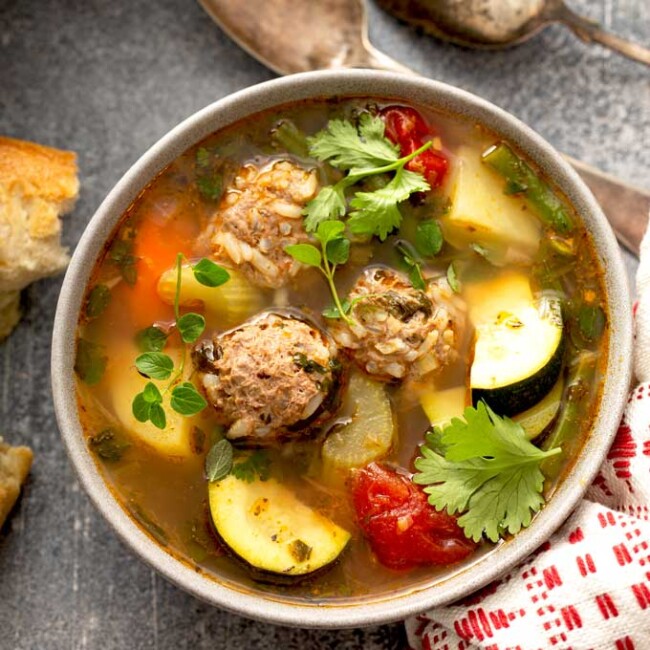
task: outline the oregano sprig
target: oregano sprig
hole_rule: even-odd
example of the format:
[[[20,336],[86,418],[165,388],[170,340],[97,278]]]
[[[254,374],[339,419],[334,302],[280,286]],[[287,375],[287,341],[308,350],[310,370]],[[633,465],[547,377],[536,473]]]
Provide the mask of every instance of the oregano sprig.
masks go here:
[[[351,320],[347,315],[350,306],[346,309],[339,296],[334,281],[334,276],[337,266],[346,263],[349,257],[350,241],[344,234],[345,226],[341,221],[327,220],[321,222],[318,226],[315,235],[320,244],[320,250],[312,244],[298,244],[286,246],[284,250],[295,259],[302,263],[319,269],[326,279],[334,302],[335,308],[341,318],[351,325]]]
[[[138,333],[136,337],[140,349],[145,350],[135,359],[135,365],[139,373],[147,378],[161,381],[170,380],[168,384],[161,392],[153,382],[148,382],[143,390],[134,397],[132,404],[132,412],[138,421],[143,422],[151,421],[158,429],[166,428],[166,416],[163,405],[163,395],[171,390],[170,405],[173,410],[181,415],[190,416],[197,414],[207,406],[207,402],[190,381],[178,383],[184,372],[187,350],[187,346],[196,342],[204,332],[206,324],[202,314],[191,312],[180,315],[180,306],[183,254],[178,252],[176,260],[177,279],[174,302],[175,326],[183,345],[180,363],[176,369],[173,359],[162,351],[170,336],[153,325]],[[227,282],[230,276],[227,270],[208,259],[204,258],[192,266],[193,275],[199,283],[209,287],[217,287]]]

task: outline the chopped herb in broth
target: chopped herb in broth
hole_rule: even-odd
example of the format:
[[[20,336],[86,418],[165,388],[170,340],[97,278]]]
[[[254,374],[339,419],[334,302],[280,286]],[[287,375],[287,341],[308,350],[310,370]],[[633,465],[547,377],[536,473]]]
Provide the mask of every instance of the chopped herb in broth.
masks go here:
[[[165,168],[128,209],[92,273],[78,329],[76,365],[80,410],[89,445],[114,493],[134,519],[173,555],[211,574],[314,601],[367,593],[385,594],[430,583],[530,524],[570,468],[591,430],[608,353],[608,312],[600,267],[588,235],[568,202],[511,146],[483,128],[424,107],[399,106],[379,99],[297,103],[255,116],[207,137]]]

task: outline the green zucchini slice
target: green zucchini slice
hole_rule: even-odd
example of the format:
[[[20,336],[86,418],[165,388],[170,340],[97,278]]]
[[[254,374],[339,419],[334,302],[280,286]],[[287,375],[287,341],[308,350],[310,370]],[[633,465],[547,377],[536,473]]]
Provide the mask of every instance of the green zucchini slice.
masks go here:
[[[290,489],[273,479],[248,483],[231,475],[220,481],[209,484],[209,505],[212,519],[217,533],[233,553],[258,570],[286,576],[305,576],[330,564],[340,555],[350,538],[350,534],[321,514],[300,501]]]
[[[548,394],[539,402],[527,410],[512,417],[512,419],[523,427],[529,440],[532,440],[546,431],[556,418],[560,408],[564,386],[564,381],[561,377]]]
[[[473,405],[483,399],[499,415],[510,416],[527,410],[546,396],[556,383],[562,369],[564,346],[564,331],[559,301],[545,297],[537,301],[533,299],[528,280],[516,273],[511,273],[488,283],[493,287],[485,287],[484,302],[470,308],[476,331],[473,363],[470,372],[470,383]]]

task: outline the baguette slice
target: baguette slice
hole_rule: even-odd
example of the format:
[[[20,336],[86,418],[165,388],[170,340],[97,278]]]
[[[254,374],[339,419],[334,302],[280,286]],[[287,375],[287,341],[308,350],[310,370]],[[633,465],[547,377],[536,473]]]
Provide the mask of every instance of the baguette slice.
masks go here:
[[[33,455],[31,450],[27,447],[11,447],[3,442],[0,436],[0,527],[1,527],[18,498],[22,484],[24,483],[31,467]]]
[[[61,223],[59,217],[71,209],[77,197],[79,185],[75,154],[32,143],[0,136],[0,292],[18,291],[37,279],[55,274],[64,269],[69,261],[67,251],[60,244]]]

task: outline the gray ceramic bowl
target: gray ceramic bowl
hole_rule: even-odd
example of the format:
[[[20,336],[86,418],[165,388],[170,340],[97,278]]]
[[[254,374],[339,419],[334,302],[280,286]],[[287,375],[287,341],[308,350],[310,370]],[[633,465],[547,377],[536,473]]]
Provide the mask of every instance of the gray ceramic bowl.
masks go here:
[[[624,406],[630,378],[631,340],[631,309],[627,282],[616,241],[596,202],[575,173],[543,139],[508,113],[462,90],[421,78],[359,70],[355,71],[308,73],[271,81],[237,93],[215,103],[185,120],[146,152],[115,186],[93,217],[75,251],[62,288],[54,325],[52,363],[52,383],[57,420],[66,446],[83,486],[100,512],[134,552],[172,582],[205,601],[240,614],[278,624],[308,627],[353,627],[393,621],[437,605],[448,603],[485,585],[522,560],[548,538],[568,516],[594,476],[615,433]],[[438,579],[381,595],[333,601],[308,602],[200,574],[170,555],[139,528],[113,497],[88,451],[77,414],[74,379],[75,330],[85,288],[94,262],[121,215],[147,183],[178,155],[210,133],[258,111],[308,97],[355,96],[388,97],[432,106],[483,124],[517,146],[538,164],[575,206],[592,234],[605,273],[610,312],[611,334],[610,356],[601,408],[592,433],[573,470],[531,526],[518,534],[513,540]]]

